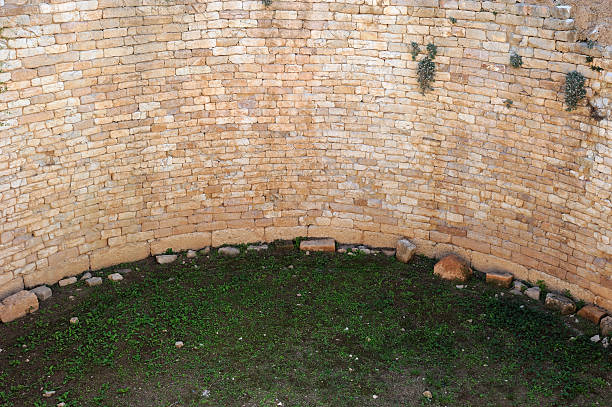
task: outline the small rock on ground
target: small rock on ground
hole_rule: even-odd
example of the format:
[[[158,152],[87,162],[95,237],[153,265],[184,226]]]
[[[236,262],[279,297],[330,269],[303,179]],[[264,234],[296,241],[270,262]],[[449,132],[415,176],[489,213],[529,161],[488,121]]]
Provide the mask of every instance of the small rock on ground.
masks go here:
[[[194,250],[188,250],[186,256],[187,258],[191,259],[196,257],[197,256],[197,252]]]
[[[37,311],[39,307],[38,298],[33,292],[27,290],[23,290],[2,300],[0,304],[0,320],[5,323],[10,322],[24,316],[28,313],[31,313]]]
[[[120,269],[115,272],[125,275],[123,274],[128,274],[132,272],[132,269],[128,268],[124,268],[126,269]]]
[[[77,324],[79,322],[79,318],[77,317],[72,317],[70,320],[70,324]]]
[[[112,280],[110,281],[115,281],[115,282],[123,280],[123,276],[121,274],[117,273],[113,273],[113,274],[108,275],[108,279]]]
[[[184,345],[185,344],[181,341],[177,341],[176,343],[175,341],[175,347],[179,349],[183,347]]]
[[[395,255],[396,251],[395,249],[390,249],[384,248],[380,251],[386,256],[391,257]]]
[[[524,293],[526,295],[530,298],[535,300],[539,300],[540,299],[541,291],[539,287],[532,287],[525,290]]]
[[[400,262],[406,263],[410,261],[413,257],[416,252],[417,247],[410,240],[406,239],[401,239],[397,241],[396,252],[396,257]]]
[[[500,286],[505,288],[509,288],[512,284],[513,279],[513,275],[511,273],[503,272],[487,272],[486,275],[486,282]]]
[[[602,318],[606,316],[606,311],[594,305],[586,305],[579,310],[577,314],[583,318],[588,320],[597,325],[599,324]]]
[[[514,289],[510,290],[510,294],[516,295],[518,296],[523,295],[523,293],[520,289],[512,288]]]
[[[612,317],[610,316],[606,316],[608,317],[603,318],[600,323],[600,328],[602,336],[607,336],[612,335]]]
[[[558,311],[563,315],[568,315],[574,313],[576,308],[574,302],[570,299],[564,296],[554,293],[548,293],[546,297],[545,304],[548,308],[554,309]]]
[[[81,277],[80,280],[86,280],[92,277],[92,274],[89,272],[84,273]]]
[[[423,392],[423,396],[429,399],[431,399],[433,397],[432,393],[428,390],[427,390]]]
[[[257,252],[261,251],[268,250],[268,246],[267,244],[264,244],[260,245],[249,245],[247,248],[248,251],[257,251]]]
[[[52,297],[52,291],[49,287],[42,285],[44,286],[39,286],[31,290],[36,296],[37,297],[39,301],[44,301],[49,298]]]
[[[600,337],[599,335],[595,335],[590,338],[590,341],[595,343],[599,342],[601,338]]]
[[[200,250],[200,253],[204,255],[208,255],[210,253],[211,249],[210,247],[205,247],[205,248]]]
[[[62,287],[73,284],[77,282],[77,278],[75,277],[71,277],[69,278],[63,279],[58,282],[59,286]]]
[[[518,280],[514,280],[513,283],[513,288],[519,290],[519,291],[523,291],[528,288],[524,283]]]
[[[334,239],[329,238],[325,239],[320,239],[304,240],[300,242],[300,250],[305,251],[316,251],[331,252],[335,252],[336,248],[336,244]]]
[[[156,256],[156,259],[159,264],[169,264],[175,261],[177,261],[176,260],[178,256],[173,254],[171,255],[160,255]]]
[[[455,255],[447,255],[435,264],[434,269],[434,273],[444,279],[451,280],[467,281],[471,277],[473,273],[471,269],[462,259]]]
[[[91,278],[90,278],[85,281],[87,286],[91,287],[101,285],[103,280],[102,279],[101,277],[93,277]]]
[[[44,391],[42,395],[43,397],[48,398],[53,397],[51,396],[55,395],[56,391]]]
[[[241,250],[235,247],[227,246],[226,247],[222,247],[218,249],[219,254],[229,257],[235,257],[239,255]]]

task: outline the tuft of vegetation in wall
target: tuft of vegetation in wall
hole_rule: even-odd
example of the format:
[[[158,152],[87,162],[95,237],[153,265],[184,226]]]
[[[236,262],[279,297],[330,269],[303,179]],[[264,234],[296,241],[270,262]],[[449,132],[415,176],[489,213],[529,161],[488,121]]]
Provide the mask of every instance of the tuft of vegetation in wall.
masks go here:
[[[262,0],[263,4],[267,7],[271,5],[272,1],[273,0]]]
[[[565,100],[567,107],[567,111],[574,110],[577,106],[578,102],[583,99],[586,95],[585,82],[585,77],[580,73],[576,71],[572,71],[566,74],[566,81],[564,90],[565,92]]]
[[[515,68],[519,68],[523,65],[523,61],[521,56],[517,53],[513,51],[510,55],[510,65]]]

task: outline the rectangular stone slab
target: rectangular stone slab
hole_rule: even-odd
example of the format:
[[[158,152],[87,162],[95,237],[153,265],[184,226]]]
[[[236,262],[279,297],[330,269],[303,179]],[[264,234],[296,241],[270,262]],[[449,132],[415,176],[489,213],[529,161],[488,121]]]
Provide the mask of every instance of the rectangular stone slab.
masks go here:
[[[335,240],[330,238],[325,239],[321,239],[305,240],[300,242],[300,249],[304,251],[316,251],[331,252],[335,252],[336,248],[335,247]]]

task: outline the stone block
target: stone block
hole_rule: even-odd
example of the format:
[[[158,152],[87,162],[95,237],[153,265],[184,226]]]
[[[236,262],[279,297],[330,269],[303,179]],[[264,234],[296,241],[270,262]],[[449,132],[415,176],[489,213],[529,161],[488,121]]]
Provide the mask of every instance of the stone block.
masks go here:
[[[471,277],[473,273],[471,269],[462,259],[455,255],[448,255],[436,263],[434,267],[434,274],[444,279],[462,281],[462,282],[466,281]]]
[[[540,300],[541,291],[539,287],[532,287],[525,290],[524,293],[526,295],[530,298],[536,300]]]
[[[0,285],[0,300],[18,292],[24,290],[24,284],[23,279],[20,275],[19,277],[10,279],[9,281],[4,283],[5,284]]]
[[[156,256],[156,260],[158,264],[168,264],[172,263],[177,260],[178,256],[173,254],[171,254],[166,255],[158,255]]]
[[[87,286],[90,287],[101,285],[103,281],[101,277],[92,277],[86,280],[85,281]]]
[[[39,301],[44,301],[51,297],[52,297],[52,289],[46,286],[38,286],[31,290],[32,293],[34,293]]]
[[[612,316],[608,316],[601,319],[600,324],[600,329],[602,336],[608,336],[612,335]]]
[[[396,248],[396,258],[400,261],[404,263],[408,263],[413,257],[417,250],[417,246],[407,239],[401,239],[397,241]]]
[[[225,246],[227,247],[222,247],[218,249],[219,254],[220,254],[227,257],[237,257],[240,253],[240,249],[236,248],[237,247]]]
[[[5,298],[0,305],[0,320],[5,323],[9,322],[22,317],[29,313],[35,312],[39,307],[37,296],[32,291],[23,290],[6,298]]]
[[[61,287],[71,285],[77,282],[77,278],[75,277],[68,277],[70,278],[63,279],[58,282],[58,285]]]
[[[335,240],[330,238],[325,239],[320,239],[304,240],[300,242],[300,250],[305,251],[312,251],[331,252],[335,252],[336,248],[335,247]]]
[[[568,315],[574,313],[576,308],[574,302],[570,299],[566,297],[559,294],[553,293],[548,293],[545,300],[545,305],[549,308],[559,311],[563,315]]]
[[[606,316],[606,311],[601,308],[594,305],[586,305],[580,309],[577,314],[581,317],[588,320],[597,325],[599,324],[602,318]]]
[[[500,286],[505,288],[509,288],[512,284],[513,279],[513,275],[511,273],[490,271],[492,272],[486,273],[486,282]]]

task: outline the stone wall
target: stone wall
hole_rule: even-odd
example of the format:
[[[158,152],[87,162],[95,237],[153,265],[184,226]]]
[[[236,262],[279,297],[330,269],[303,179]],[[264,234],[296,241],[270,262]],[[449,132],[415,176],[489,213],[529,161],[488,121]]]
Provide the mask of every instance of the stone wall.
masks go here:
[[[330,236],[340,241],[392,247],[401,235],[416,242],[421,253],[433,256],[456,251],[481,270],[503,269],[530,281],[544,280],[552,288],[567,289],[580,298],[612,310],[612,129],[609,100],[612,94],[612,48],[576,42],[569,7],[530,6],[510,1],[398,0],[337,0],[273,1],[267,9],[261,1],[147,0],[98,0],[76,1],[0,0],[0,57],[6,90],[0,94],[0,257],[0,297],[25,287],[55,282],[62,277],[138,259],[167,250],[305,236]],[[438,45],[434,90],[421,95],[416,79],[417,63],[410,54],[411,42]],[[587,78],[588,96],[574,112],[565,111],[563,88],[567,71],[580,70]],[[511,49],[522,55],[523,67],[513,68],[508,64]]]

